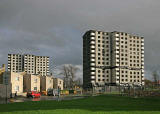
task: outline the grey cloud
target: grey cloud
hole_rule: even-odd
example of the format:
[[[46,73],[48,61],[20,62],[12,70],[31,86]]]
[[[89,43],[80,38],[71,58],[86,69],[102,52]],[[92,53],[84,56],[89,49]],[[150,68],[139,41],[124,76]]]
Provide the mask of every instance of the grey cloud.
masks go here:
[[[86,30],[91,29],[95,29],[105,31],[122,31],[144,36],[145,40],[145,64],[146,74],[150,75],[154,68],[156,69],[160,63],[159,60],[160,52],[159,48],[160,40],[160,28],[159,24],[160,16],[160,1],[158,0],[1,0],[0,3],[0,64],[6,63],[7,59],[6,57],[8,53],[23,52],[41,55],[46,55],[51,56],[52,60],[52,66],[56,65],[67,64],[73,64],[82,65],[82,36]]]

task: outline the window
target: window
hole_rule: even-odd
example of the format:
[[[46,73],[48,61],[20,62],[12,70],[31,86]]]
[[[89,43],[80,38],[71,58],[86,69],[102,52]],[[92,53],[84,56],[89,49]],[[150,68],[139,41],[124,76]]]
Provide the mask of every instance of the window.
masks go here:
[[[34,79],[34,82],[37,83],[37,79]]]
[[[15,81],[19,81],[19,77],[14,78],[17,80]]]
[[[15,91],[19,91],[19,86],[15,86]]]
[[[34,87],[34,90],[37,91],[37,87]]]

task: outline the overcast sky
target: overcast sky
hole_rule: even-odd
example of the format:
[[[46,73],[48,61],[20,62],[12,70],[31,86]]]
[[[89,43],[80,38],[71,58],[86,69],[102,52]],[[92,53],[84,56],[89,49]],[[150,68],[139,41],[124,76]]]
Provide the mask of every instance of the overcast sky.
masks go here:
[[[160,62],[160,0],[0,0],[0,64],[7,63],[7,53],[26,53],[38,55],[51,56],[51,66],[56,66],[64,64],[74,64],[80,67],[82,66],[82,35],[88,30],[93,29],[105,31],[119,31],[126,32],[141,36],[144,36],[145,42],[145,68],[146,76],[149,77],[150,72],[156,69],[159,70]]]

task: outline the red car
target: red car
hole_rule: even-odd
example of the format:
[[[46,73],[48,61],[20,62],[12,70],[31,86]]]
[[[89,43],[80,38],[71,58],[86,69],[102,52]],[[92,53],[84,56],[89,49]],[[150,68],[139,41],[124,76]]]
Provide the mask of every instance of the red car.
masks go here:
[[[30,91],[32,92],[27,92],[27,97],[30,97],[35,98],[36,97],[40,97],[41,95],[39,92],[35,91]]]

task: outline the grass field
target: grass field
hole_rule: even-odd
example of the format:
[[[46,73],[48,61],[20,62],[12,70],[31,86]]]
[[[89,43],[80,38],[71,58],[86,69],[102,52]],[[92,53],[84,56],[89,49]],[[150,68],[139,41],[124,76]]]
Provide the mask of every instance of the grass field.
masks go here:
[[[0,114],[47,114],[91,114],[89,113],[98,114],[160,114],[160,98],[155,97],[141,98],[133,98],[115,95],[102,95],[100,96],[92,97],[81,99],[72,100],[64,101],[47,101],[27,102],[16,103],[4,104],[0,104]]]

